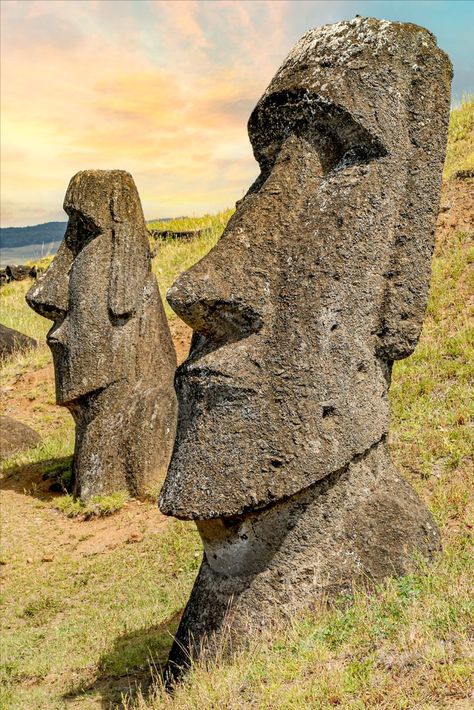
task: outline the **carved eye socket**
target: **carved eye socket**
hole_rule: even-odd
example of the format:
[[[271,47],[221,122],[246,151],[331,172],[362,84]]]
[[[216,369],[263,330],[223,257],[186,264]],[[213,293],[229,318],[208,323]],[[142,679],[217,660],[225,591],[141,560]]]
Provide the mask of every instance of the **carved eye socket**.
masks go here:
[[[324,173],[337,169],[343,169],[357,163],[366,162],[386,155],[387,151],[378,139],[372,135],[344,109],[305,89],[297,89],[289,91],[273,93],[260,102],[254,110],[249,120],[248,129],[255,156],[263,173],[270,171],[283,144],[290,135],[301,137],[314,145],[318,153]]]
[[[82,213],[69,207],[67,211],[69,219],[64,239],[66,246],[73,254],[75,258],[79,253],[87,244],[98,236],[101,232],[100,228],[90,219],[86,218]]]

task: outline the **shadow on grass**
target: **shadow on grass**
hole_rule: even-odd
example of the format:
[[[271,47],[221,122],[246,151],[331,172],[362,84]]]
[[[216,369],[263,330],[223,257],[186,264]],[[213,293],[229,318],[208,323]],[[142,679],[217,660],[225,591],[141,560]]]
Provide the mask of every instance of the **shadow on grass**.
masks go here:
[[[71,481],[72,455],[53,459],[49,459],[32,463],[14,465],[4,470],[0,479],[0,490],[9,490],[21,494],[33,496],[41,500],[49,500],[58,494],[63,495],[69,491]]]
[[[100,661],[98,674],[92,683],[83,683],[63,696],[65,706],[74,706],[82,700],[92,697],[97,698],[104,710],[120,709],[128,706],[140,693],[146,698],[150,693],[153,683],[160,680],[177,628],[181,614],[181,610],[161,624],[136,631],[117,638],[111,651],[103,655]]]

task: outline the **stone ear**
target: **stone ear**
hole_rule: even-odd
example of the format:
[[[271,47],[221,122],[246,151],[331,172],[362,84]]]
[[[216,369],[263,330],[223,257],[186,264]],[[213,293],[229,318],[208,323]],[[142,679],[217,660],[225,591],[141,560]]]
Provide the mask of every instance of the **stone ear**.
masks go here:
[[[121,317],[131,315],[136,309],[141,299],[145,282],[149,268],[149,248],[144,220],[135,186],[132,182],[123,184],[119,196],[114,189],[111,202],[111,209],[114,220],[112,228],[112,259],[109,288],[109,308],[113,316]]]
[[[124,316],[131,315],[136,309],[141,299],[144,285],[148,271],[148,245],[145,233],[137,226],[126,222],[114,225],[112,232],[113,247],[109,289],[109,309],[114,316]]]

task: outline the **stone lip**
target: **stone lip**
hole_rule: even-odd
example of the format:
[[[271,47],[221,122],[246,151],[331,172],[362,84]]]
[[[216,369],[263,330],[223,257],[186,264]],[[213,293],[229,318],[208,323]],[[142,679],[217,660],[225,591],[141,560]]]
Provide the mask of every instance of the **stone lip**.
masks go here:
[[[205,258],[179,277],[167,294],[171,306],[194,331],[189,357],[176,373],[175,383],[179,404],[177,435],[171,463],[160,497],[161,511],[179,518],[201,520],[242,515],[290,497],[345,466],[387,435],[389,424],[388,392],[393,361],[411,355],[420,335],[426,305],[449,114],[451,64],[428,31],[412,25],[360,18],[312,30],[300,40],[278,71],[249,119],[249,135],[262,172],[238,206],[218,243]]]

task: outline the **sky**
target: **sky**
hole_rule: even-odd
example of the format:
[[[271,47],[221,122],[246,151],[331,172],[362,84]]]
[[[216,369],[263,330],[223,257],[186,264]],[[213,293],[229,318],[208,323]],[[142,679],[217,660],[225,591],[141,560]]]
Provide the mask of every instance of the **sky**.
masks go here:
[[[245,128],[251,111],[294,43],[310,28],[360,15],[414,22],[430,29],[437,37],[439,46],[449,53],[454,66],[453,103],[459,102],[463,94],[474,92],[474,52],[471,39],[474,27],[474,2],[467,0],[338,1],[256,0],[1,0],[1,226],[20,226],[67,219],[61,204],[70,178],[81,169],[125,169],[132,173],[140,194],[146,219],[184,215],[199,215],[232,206],[244,194],[258,172]]]

